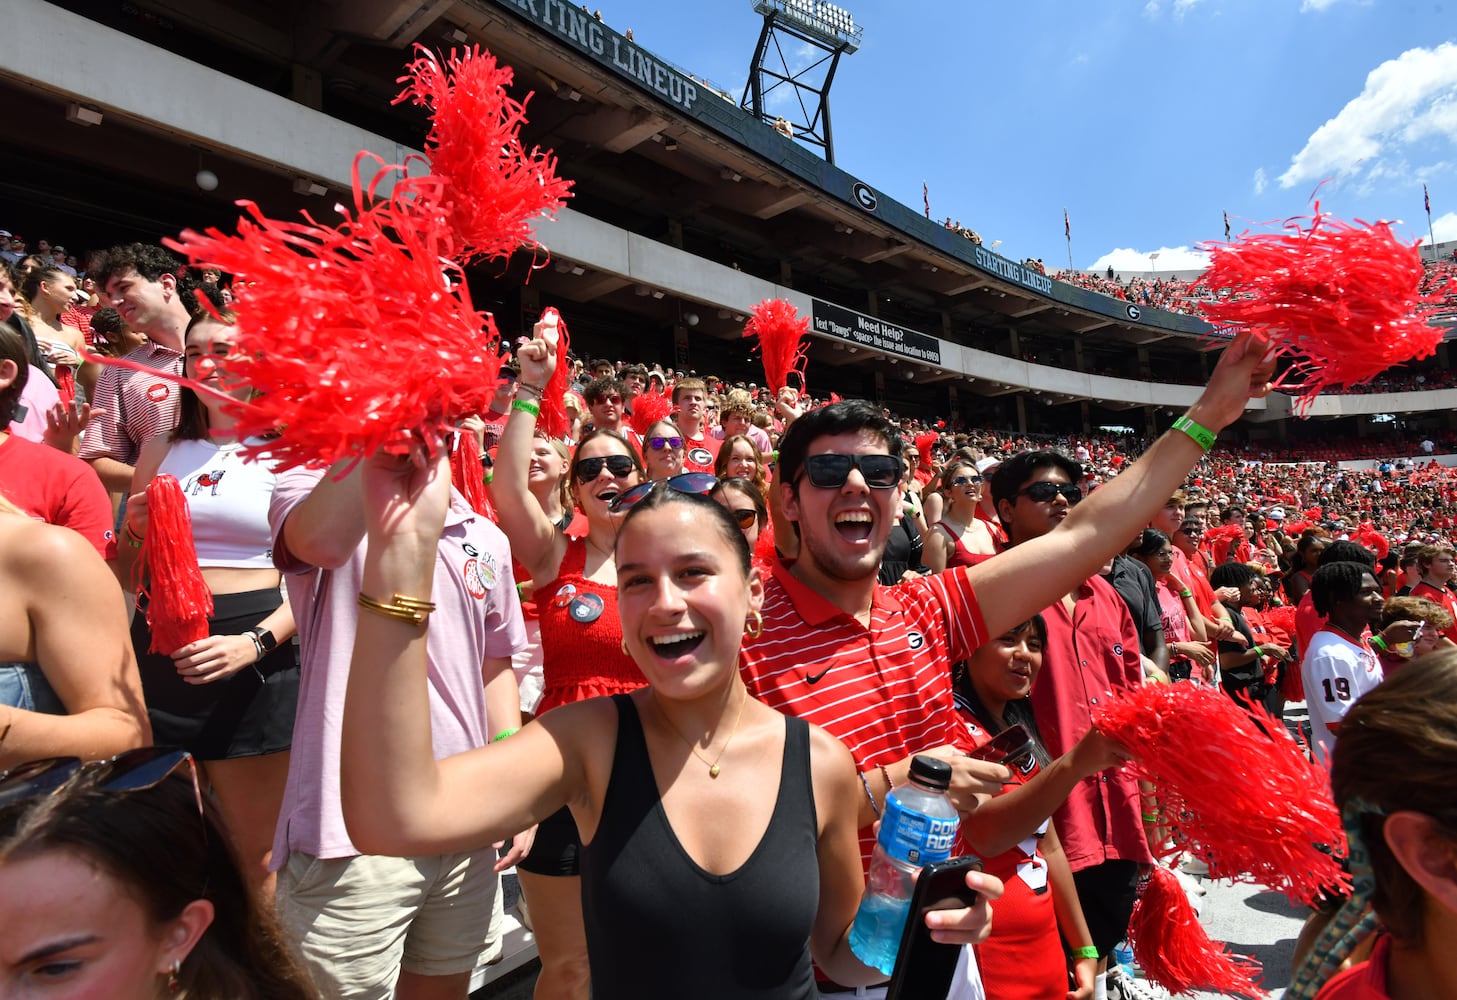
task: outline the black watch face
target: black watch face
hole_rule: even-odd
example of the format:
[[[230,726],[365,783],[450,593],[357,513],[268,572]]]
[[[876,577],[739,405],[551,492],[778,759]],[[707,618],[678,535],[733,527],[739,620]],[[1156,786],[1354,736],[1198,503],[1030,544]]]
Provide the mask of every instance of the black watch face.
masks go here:
[[[273,651],[277,645],[277,641],[270,630],[260,629],[256,633],[260,643],[266,651]]]

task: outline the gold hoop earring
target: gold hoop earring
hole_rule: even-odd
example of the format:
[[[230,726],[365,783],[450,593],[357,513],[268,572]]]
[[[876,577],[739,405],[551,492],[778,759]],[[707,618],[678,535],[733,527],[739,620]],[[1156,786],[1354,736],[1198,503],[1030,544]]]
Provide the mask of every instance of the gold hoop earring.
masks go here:
[[[181,960],[174,960],[167,979],[167,988],[169,992],[176,993],[180,991],[181,985],[179,979]]]
[[[763,632],[763,617],[760,611],[755,610],[751,612],[751,617],[746,621],[745,628],[745,634],[750,638],[757,638],[761,636]]]
[[[630,654],[624,638],[621,644],[621,649],[624,656],[630,658]]]

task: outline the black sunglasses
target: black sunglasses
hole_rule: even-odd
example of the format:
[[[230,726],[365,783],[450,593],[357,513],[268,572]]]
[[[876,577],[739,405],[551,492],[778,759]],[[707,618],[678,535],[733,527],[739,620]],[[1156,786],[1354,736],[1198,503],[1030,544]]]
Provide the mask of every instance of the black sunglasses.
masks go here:
[[[645,442],[649,449],[657,451],[667,448],[677,449],[683,447],[683,438],[679,436],[655,436],[647,438]]]
[[[682,474],[666,479],[640,484],[618,495],[612,502],[609,509],[614,513],[629,510],[649,494],[653,489],[661,484],[667,488],[680,493],[700,495],[708,495],[718,484],[718,479],[711,474],[691,472]]]
[[[1060,494],[1070,506],[1077,503],[1084,497],[1081,488],[1073,484],[1059,484],[1044,480],[1036,482],[1018,491],[1018,495],[1025,495],[1034,502],[1045,503],[1052,502]]]
[[[958,476],[951,480],[950,485],[955,488],[964,487],[970,485],[981,484],[983,481],[983,477],[979,475],[973,476]]]
[[[598,478],[602,470],[605,466],[614,478],[621,479],[628,477],[637,469],[632,457],[621,454],[595,457],[580,460],[577,465],[575,475],[577,482],[584,485]]]
[[[98,775],[97,786],[104,790],[119,793],[147,790],[158,785],[184,764],[189,767],[199,815],[203,813],[202,797],[196,766],[191,753],[173,748],[144,747],[125,752],[103,762],[87,762],[75,757],[54,757],[28,762],[0,775],[0,807],[35,797],[42,797],[56,792],[83,770],[95,770]]]
[[[827,453],[808,456],[804,459],[804,471],[811,484],[818,488],[838,489],[844,486],[852,469],[858,469],[866,485],[873,489],[890,489],[898,486],[904,467],[902,459],[897,456],[878,454],[854,455]]]

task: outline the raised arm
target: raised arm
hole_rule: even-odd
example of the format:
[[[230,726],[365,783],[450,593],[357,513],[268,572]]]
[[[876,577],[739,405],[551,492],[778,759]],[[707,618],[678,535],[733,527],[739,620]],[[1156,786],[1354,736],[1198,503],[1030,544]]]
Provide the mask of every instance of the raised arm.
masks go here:
[[[341,754],[341,793],[343,812],[352,842],[365,853],[407,856],[469,850],[510,837],[565,805],[584,784],[576,740],[595,731],[583,718],[594,714],[564,705],[547,726],[537,722],[499,743],[437,761],[432,747],[426,659],[427,629],[452,627],[448,620],[419,625],[360,608],[346,698]],[[430,601],[439,538],[449,501],[450,473],[445,458],[421,470],[407,461],[380,456],[361,464],[361,484],[369,536],[361,593],[387,603],[396,595]]]
[[[289,511],[281,532],[284,549],[295,562],[336,570],[353,555],[365,533],[364,514],[360,490],[358,466],[347,472],[349,459],[332,466],[313,487],[308,496]]]
[[[1157,513],[1203,455],[1205,450],[1184,432],[1171,430],[1159,438],[1137,462],[1080,502],[1057,529],[966,570],[976,591],[989,635],[999,635],[1052,604],[1095,573]],[[1241,334],[1225,350],[1206,388],[1186,416],[1215,434],[1240,418],[1248,400],[1268,394],[1274,354],[1262,343]]]
[[[497,509],[498,523],[510,542],[514,557],[525,566],[531,579],[545,581],[554,578],[565,550],[565,539],[555,528],[528,487],[528,475],[536,427],[536,415],[530,411],[530,404],[540,405],[539,390],[546,386],[555,370],[557,341],[555,320],[548,323],[538,321],[533,331],[533,339],[518,349],[517,357],[521,369],[517,392],[525,389],[520,406],[514,401],[499,443],[493,476],[489,489]]]

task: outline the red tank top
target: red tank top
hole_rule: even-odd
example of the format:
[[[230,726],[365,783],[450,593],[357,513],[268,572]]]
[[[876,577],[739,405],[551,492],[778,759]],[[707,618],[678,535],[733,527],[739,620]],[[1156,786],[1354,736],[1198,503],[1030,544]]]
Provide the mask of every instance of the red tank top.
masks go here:
[[[616,589],[586,579],[583,574],[587,547],[586,539],[569,539],[556,579],[536,588],[535,598],[541,631],[544,691],[537,715],[557,706],[595,697],[629,692],[647,684],[635,662],[622,651],[623,634],[618,610]]]

